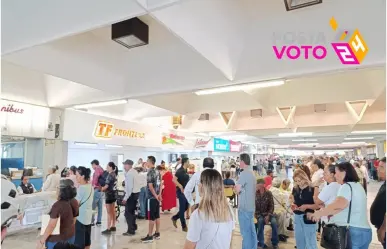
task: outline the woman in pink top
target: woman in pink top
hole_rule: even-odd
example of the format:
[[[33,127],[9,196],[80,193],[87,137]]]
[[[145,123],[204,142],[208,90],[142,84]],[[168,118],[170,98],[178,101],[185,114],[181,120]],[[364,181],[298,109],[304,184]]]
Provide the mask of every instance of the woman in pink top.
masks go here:
[[[77,168],[76,166],[71,166],[68,172],[68,176],[65,178],[72,180],[74,184],[74,185],[77,189],[79,186],[79,184],[76,178],[76,174]]]

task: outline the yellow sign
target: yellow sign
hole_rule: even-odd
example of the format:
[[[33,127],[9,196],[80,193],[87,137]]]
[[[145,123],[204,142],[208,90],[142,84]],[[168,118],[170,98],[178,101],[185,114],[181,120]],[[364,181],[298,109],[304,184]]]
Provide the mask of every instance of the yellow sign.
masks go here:
[[[142,139],[145,138],[145,133],[141,132],[139,132],[129,129],[123,129],[115,128],[115,126],[113,123],[105,121],[98,121],[94,132],[94,136],[98,138],[112,138],[113,136],[117,136],[133,138],[138,138]]]

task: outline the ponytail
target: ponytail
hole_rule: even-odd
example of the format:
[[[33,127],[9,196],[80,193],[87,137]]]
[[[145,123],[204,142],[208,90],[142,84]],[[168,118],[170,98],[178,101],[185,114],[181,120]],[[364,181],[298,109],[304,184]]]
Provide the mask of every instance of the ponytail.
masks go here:
[[[80,175],[84,177],[85,181],[87,181],[87,183],[90,179],[91,174],[91,170],[90,169],[83,166],[79,166],[77,170]]]

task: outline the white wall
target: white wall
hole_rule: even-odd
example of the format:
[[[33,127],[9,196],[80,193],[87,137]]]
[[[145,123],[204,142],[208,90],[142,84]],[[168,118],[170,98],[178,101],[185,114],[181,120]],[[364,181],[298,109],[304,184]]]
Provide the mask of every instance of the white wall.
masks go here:
[[[31,139],[27,138],[25,142],[25,152],[24,165],[27,166],[31,166],[41,168],[43,168],[43,155],[44,143],[44,139]]]

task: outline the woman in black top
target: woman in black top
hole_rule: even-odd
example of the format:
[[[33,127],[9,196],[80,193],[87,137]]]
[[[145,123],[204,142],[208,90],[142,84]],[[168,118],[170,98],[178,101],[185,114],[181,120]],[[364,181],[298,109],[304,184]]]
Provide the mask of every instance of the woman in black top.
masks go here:
[[[115,213],[116,191],[117,177],[118,169],[114,162],[109,162],[107,166],[107,172],[109,173],[105,181],[105,186],[103,186],[101,190],[106,193],[105,194],[105,200],[107,212],[107,228],[106,230],[101,233],[103,234],[109,234],[116,231],[116,225],[115,227],[116,217]]]
[[[294,186],[293,191],[291,197],[292,201],[292,205],[291,207],[295,215],[294,214],[295,233],[296,245],[298,249],[317,249],[316,228],[317,228],[315,223],[305,218],[307,213],[312,213],[315,211],[311,209],[305,209],[305,205],[314,204],[314,197],[318,197],[318,188],[312,186],[310,180],[305,172],[300,169],[295,170],[293,178],[294,182]]]

